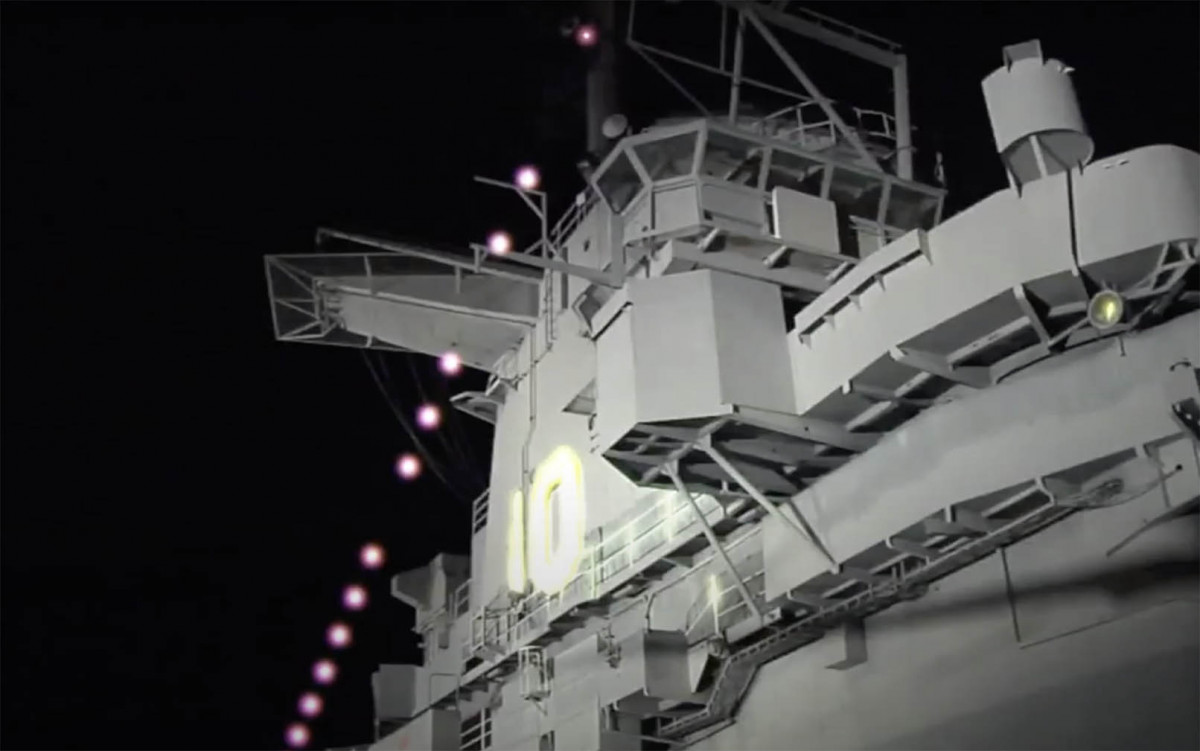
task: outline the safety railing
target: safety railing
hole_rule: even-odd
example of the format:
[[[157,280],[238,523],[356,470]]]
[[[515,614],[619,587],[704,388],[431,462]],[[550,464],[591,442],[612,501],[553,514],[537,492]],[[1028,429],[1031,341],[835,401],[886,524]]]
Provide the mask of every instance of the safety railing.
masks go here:
[[[487,489],[475,498],[472,504],[472,535],[481,531],[486,527],[489,507],[488,508],[490,493]]]
[[[750,616],[751,612],[741,595],[737,585],[729,571],[721,566],[720,562],[711,559],[705,564],[708,569],[707,574],[702,581],[703,586],[690,607],[685,619],[684,631],[691,643],[696,643]],[[756,605],[762,605],[765,585],[765,566],[761,551],[753,553],[735,564],[734,568]]]
[[[464,720],[461,725],[460,736],[460,751],[485,751],[492,746],[492,720],[490,708],[484,707],[478,714]]]
[[[549,242],[556,252],[560,250],[571,235],[578,227],[586,215],[597,202],[597,197],[595,193],[589,191],[580,195],[582,200],[576,200],[569,209],[567,209],[549,231]]]
[[[595,599],[623,585],[642,563],[659,559],[673,547],[700,533],[700,527],[688,502],[676,493],[664,493],[659,500],[609,532],[601,530],[585,550],[576,573],[559,592],[549,595],[538,593],[527,596],[508,609],[482,610],[473,617],[464,659],[483,650],[506,655],[526,639],[548,627],[552,621],[570,609]],[[694,498],[701,512],[706,517],[722,508],[715,498],[704,495]]]
[[[469,609],[471,580],[469,579],[455,589],[451,599],[451,604],[452,618],[456,619],[468,613]]]
[[[818,102],[807,101],[789,106],[765,116],[753,124],[752,129],[764,135],[794,142],[806,148],[821,149],[837,144],[841,139],[838,129]],[[858,133],[874,142],[883,144],[894,149],[896,140],[895,117],[889,113],[850,106],[845,109]]]

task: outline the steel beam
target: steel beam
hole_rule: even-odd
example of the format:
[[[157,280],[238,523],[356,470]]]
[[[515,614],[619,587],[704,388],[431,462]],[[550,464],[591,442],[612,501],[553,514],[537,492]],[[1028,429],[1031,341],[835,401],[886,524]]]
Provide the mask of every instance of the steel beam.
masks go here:
[[[822,109],[830,120],[872,169],[882,172],[884,171],[859,137],[844,121],[831,105],[831,101],[820,92],[814,83],[803,71],[757,14],[760,10],[747,8],[743,13],[779,58]]]
[[[726,570],[732,578],[739,593],[759,623],[763,623],[763,615],[754,602],[740,575],[695,500],[693,496],[683,483],[678,471],[678,460],[667,463],[664,468],[679,493],[686,499],[710,546],[714,549],[714,553],[720,557]]]
[[[889,68],[896,66],[901,55],[886,49],[838,32],[774,8],[767,7],[760,4],[755,6],[755,11],[764,20],[774,25],[864,60]]]
[[[743,406],[735,406],[735,419],[739,422],[764,430],[769,430],[810,442],[823,444],[858,453],[864,452],[873,446],[879,439],[879,434],[852,432],[835,423],[817,418],[808,418],[788,413],[784,413]]]
[[[794,529],[814,547],[831,565],[831,570],[836,571],[840,566],[825,548],[814,531],[796,508],[792,508],[796,516],[794,521],[780,510],[777,506],[764,496],[733,464],[711,445],[711,441],[699,443],[698,447],[712,458],[730,478],[740,486],[768,513],[784,524]]]
[[[973,388],[980,389],[993,385],[990,368],[977,366],[956,366],[948,362],[946,358],[938,355],[893,346],[888,353],[895,362],[946,380]]]
[[[905,180],[913,180],[913,160],[912,131],[910,113],[907,68],[907,59],[904,54],[895,55],[896,60],[892,68],[896,150],[896,175]]]

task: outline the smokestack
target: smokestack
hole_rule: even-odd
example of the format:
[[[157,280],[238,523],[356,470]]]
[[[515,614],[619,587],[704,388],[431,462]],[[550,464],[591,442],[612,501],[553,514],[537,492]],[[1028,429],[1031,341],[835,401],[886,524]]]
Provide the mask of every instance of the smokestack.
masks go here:
[[[609,116],[618,113],[618,94],[617,89],[615,4],[613,0],[588,0],[588,11],[598,32],[598,40],[596,53],[588,73],[587,84],[587,151],[599,159],[607,153],[609,139],[602,133],[602,125]]]

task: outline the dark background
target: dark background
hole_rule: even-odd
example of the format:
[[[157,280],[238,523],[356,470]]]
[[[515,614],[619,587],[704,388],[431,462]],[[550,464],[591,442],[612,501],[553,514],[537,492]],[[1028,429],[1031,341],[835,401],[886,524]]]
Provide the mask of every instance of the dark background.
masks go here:
[[[435,456],[455,479],[452,491],[430,476],[402,485],[390,471],[396,453],[412,448],[355,351],[273,342],[261,256],[308,251],[317,226],[384,232],[411,239],[466,244],[498,224],[525,222],[524,208],[500,191],[470,184],[473,173],[505,178],[518,163],[537,162],[558,208],[582,187],[572,165],[582,152],[585,54],[557,33],[573,3],[88,4],[8,2],[2,7],[3,479],[2,510],[2,745],[6,748],[238,749],[279,747],[345,583],[360,577],[356,551],[365,540],[380,539],[391,551],[388,569],[368,577],[374,597],[314,732],[317,747],[363,742],[371,735],[369,675],[377,662],[413,659],[410,614],[386,596],[387,573],[422,564],[437,551],[467,552],[469,497],[485,487],[489,434],[461,415],[446,429],[469,443],[474,459],[433,442]],[[902,42],[908,48],[918,146],[931,143],[945,153],[952,212],[1003,186],[978,82],[1001,62],[1001,46],[1039,37],[1047,54],[1073,65],[1080,99],[1101,156],[1160,141],[1197,148],[1196,3],[1010,3],[838,3],[814,8]],[[687,107],[643,62],[626,54],[626,109],[636,125]],[[408,412],[417,404],[419,385],[441,400],[450,392],[427,357],[390,355],[390,396]],[[828,95],[874,103],[860,68],[833,65],[799,41],[789,46]],[[683,26],[662,21],[654,35],[688,47]]]

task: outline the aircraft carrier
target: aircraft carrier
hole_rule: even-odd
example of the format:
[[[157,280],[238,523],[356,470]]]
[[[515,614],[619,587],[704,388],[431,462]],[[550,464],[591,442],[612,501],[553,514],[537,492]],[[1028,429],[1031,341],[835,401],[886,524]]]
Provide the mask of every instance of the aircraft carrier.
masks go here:
[[[474,502],[470,556],[442,555],[391,580],[392,595],[413,606],[424,652],[421,665],[382,665],[373,677],[377,734],[369,749],[755,749],[1200,748],[1200,614],[1197,591],[1200,412],[1200,154],[1158,144],[1097,158],[1072,85],[1072,70],[1033,40],[1001,48],[981,88],[1007,185],[953,216],[943,217],[944,187],[913,177],[930,155],[913,150],[906,54],[893,41],[778,1],[723,4],[719,66],[641,41],[636,3],[626,29],[616,30],[609,5],[571,32],[594,50],[587,187],[561,217],[550,216],[535,174],[483,183],[518,194],[540,236],[526,249],[499,234],[458,254],[336,230],[321,230],[319,252],[266,260],[277,339],[447,356],[489,375],[485,389],[456,394],[453,406],[495,427],[489,491]],[[661,60],[684,61],[726,81],[729,106],[631,131],[610,93],[617,44],[671,79]],[[875,112],[824,92],[790,52],[799,42],[880,66],[894,106]],[[787,108],[754,111],[756,92],[783,90],[745,75],[745,39],[760,39],[795,80]]]

